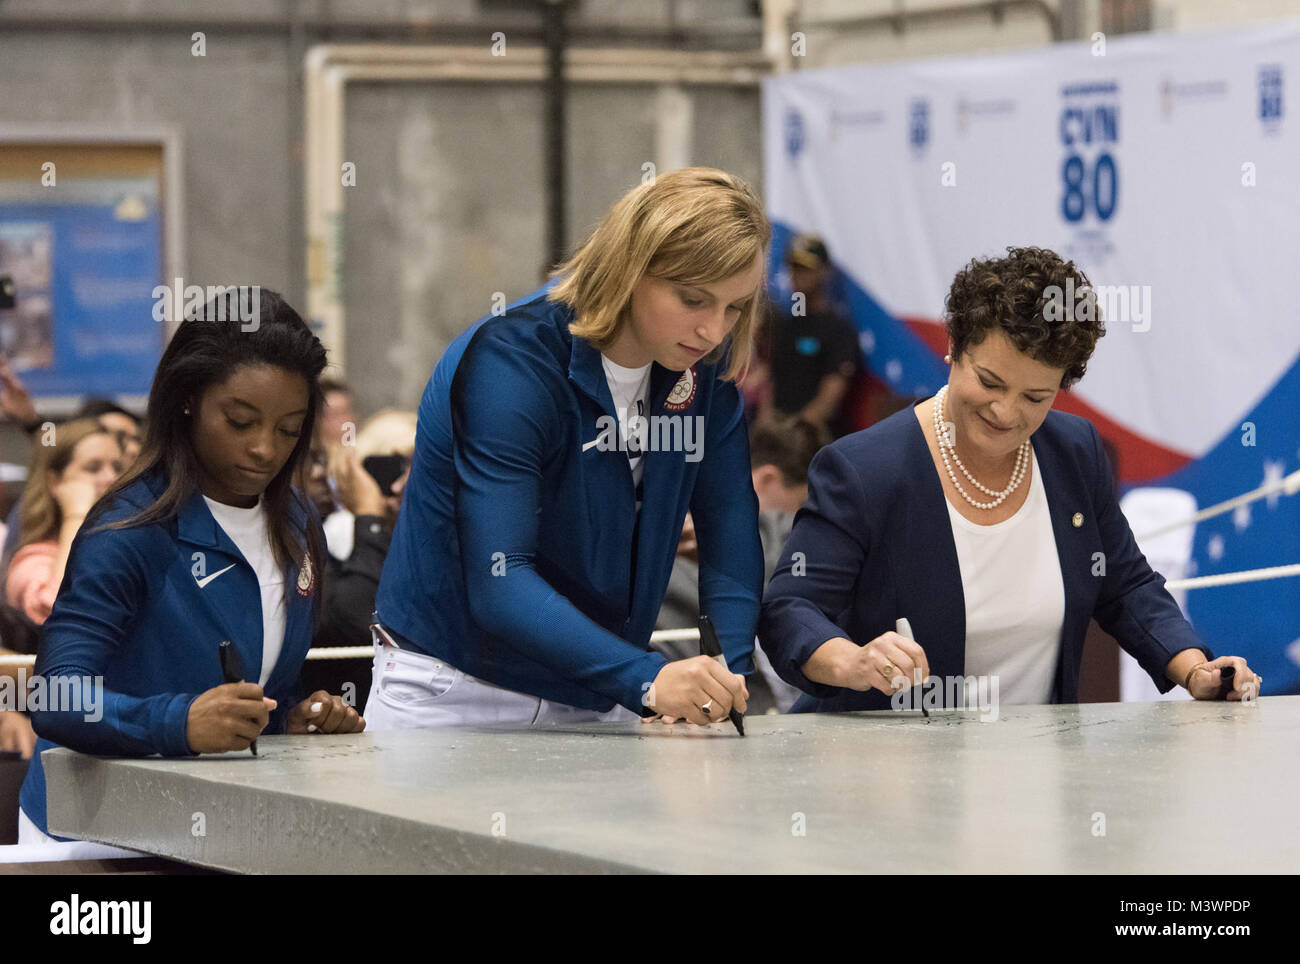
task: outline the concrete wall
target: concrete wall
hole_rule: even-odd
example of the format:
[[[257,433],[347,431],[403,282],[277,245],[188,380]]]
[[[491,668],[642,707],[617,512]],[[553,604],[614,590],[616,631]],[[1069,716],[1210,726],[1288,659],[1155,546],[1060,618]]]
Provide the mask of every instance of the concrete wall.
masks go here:
[[[181,135],[185,224],[181,276],[201,282],[255,282],[278,289],[301,308],[304,289],[301,168],[302,57],[309,44],[320,40],[410,39],[488,42],[494,29],[533,44],[537,17],[474,1],[339,0],[274,3],[263,0],[156,0],[112,4],[82,0],[20,0],[0,5],[0,123],[171,127]],[[493,291],[514,298],[535,286],[546,257],[542,90],[532,85],[359,84],[348,98],[346,146],[360,173],[345,214],[349,368],[364,411],[387,405],[414,406],[435,359],[452,337],[489,308]],[[570,105],[569,221],[575,242],[614,198],[639,181],[643,161],[654,160],[654,89],[647,86],[575,88]],[[584,0],[573,21],[577,29],[627,25],[644,46],[675,22],[689,46],[757,47],[759,22],[747,0],[624,2]],[[758,182],[758,91],[725,92],[694,91],[698,162],[729,166]],[[8,427],[0,429],[0,460],[26,461],[25,442]],[[193,29],[205,31],[206,57],[191,55]],[[366,37],[363,21],[389,28],[386,36]],[[302,20],[298,31],[284,25],[292,13]],[[116,18],[129,18],[129,28],[113,27]],[[326,21],[352,26],[324,30]]]
[[[0,122],[171,126],[182,135],[185,218],[183,276],[202,281],[255,281],[276,288],[301,305],[304,288],[300,139],[303,53],[318,40],[392,39],[464,43],[499,30],[531,44],[538,21],[501,3],[472,0],[137,0],[112,4],[90,0],[9,0],[0,6]],[[512,84],[361,83],[348,94],[346,148],[359,173],[343,219],[349,366],[363,409],[415,404],[431,366],[450,339],[489,308],[494,291],[512,299],[536,286],[545,260],[543,93],[537,86]],[[985,11],[905,25],[901,31],[858,18],[899,9],[893,0],[806,0],[795,5],[800,23],[825,22],[809,29],[801,69],[848,62],[999,51],[1049,43],[1048,22],[1031,8],[1013,8],[999,21]],[[655,88],[631,84],[572,88],[568,131],[569,243],[576,243],[612,201],[639,181],[643,162],[655,160]],[[750,0],[581,0],[573,26],[644,44],[662,43],[665,29],[675,27],[677,44],[696,48],[757,49],[759,20]],[[693,111],[691,162],[727,167],[761,186],[758,92],[733,88],[696,88],[685,91]],[[1199,29],[1300,14],[1300,0],[1163,0],[1153,10],[1156,27]],[[1100,0],[1048,0],[1076,34],[1099,21]],[[25,461],[25,451],[13,432],[0,428],[0,458]],[[206,31],[207,56],[191,56],[191,31]],[[931,5],[930,0],[907,0],[905,11]],[[114,18],[132,18],[128,29],[114,27]]]
[[[389,403],[414,408],[440,352],[473,320],[489,312],[496,291],[511,302],[539,285],[547,268],[543,96],[540,88],[516,84],[360,84],[348,94],[346,155],[357,164],[357,186],[346,191],[344,296],[347,318],[348,373],[365,410]],[[648,85],[589,85],[572,87],[569,103],[568,246],[578,245],[613,201],[640,182],[645,162],[657,162],[655,134],[655,87]],[[724,167],[761,186],[758,91],[715,87],[686,90],[694,109],[692,162]]]

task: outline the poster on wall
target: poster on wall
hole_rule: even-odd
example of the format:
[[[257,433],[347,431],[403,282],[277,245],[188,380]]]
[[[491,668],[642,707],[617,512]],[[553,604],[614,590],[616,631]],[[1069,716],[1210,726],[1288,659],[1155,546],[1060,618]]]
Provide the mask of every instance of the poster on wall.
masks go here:
[[[16,177],[12,158],[0,169],[0,275],[13,279],[14,307],[0,310],[0,348],[43,411],[56,412],[75,400],[93,396],[135,400],[147,395],[167,333],[154,318],[152,291],[166,277],[159,177],[153,175],[83,176],[60,171],[54,183],[43,183],[38,167],[32,176]]]

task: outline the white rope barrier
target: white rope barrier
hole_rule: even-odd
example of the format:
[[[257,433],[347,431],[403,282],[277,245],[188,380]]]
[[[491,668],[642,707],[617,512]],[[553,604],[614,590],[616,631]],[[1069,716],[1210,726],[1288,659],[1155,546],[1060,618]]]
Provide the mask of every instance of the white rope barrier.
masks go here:
[[[1166,588],[1172,590],[1203,588],[1266,580],[1300,575],[1300,564],[1287,565],[1196,577],[1166,582]]]
[[[310,649],[306,655],[306,660],[330,660],[363,658],[368,659],[374,655],[373,646],[353,646],[349,647],[323,647]],[[651,642],[691,641],[699,640],[699,630],[695,628],[657,631],[651,635]],[[35,655],[0,654],[0,666],[33,667],[35,662]]]
[[[698,641],[700,636],[698,628],[685,628],[687,629],[664,630],[652,632],[651,642]]]
[[[1140,541],[1164,534],[1199,522],[1227,512],[1278,492],[1288,496],[1294,495],[1300,492],[1300,469],[1288,476],[1273,483],[1264,485],[1241,495],[1206,508],[1185,519],[1164,525],[1135,537]]]
[[[1296,576],[1300,576],[1300,563],[1168,581],[1165,588],[1171,590],[1206,588]],[[306,660],[328,660],[370,658],[374,652],[373,646],[353,646],[349,647],[324,647],[310,649],[306,655]],[[655,631],[651,636],[651,642],[695,641],[699,639],[699,630],[695,628]],[[34,666],[36,656],[16,654],[0,654],[0,666],[30,667]]]
[[[308,651],[306,658],[310,660],[331,660],[357,658],[372,658],[374,654],[374,646],[353,646],[351,647],[329,647],[313,648]]]

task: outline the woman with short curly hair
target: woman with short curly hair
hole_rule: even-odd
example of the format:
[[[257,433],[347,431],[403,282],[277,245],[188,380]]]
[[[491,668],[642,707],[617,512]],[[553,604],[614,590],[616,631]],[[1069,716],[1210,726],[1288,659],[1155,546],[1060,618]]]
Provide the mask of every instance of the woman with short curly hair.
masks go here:
[[[1112,473],[1092,423],[1051,409],[1058,391],[1081,378],[1104,327],[1089,280],[1077,266],[1046,249],[1009,248],[1006,258],[974,259],[955,276],[947,300],[950,376],[937,395],[822,450],[810,467],[808,496],[765,597],[759,637],[780,675],[807,693],[794,711],[899,708],[917,679],[947,683],[924,690],[924,705],[964,705],[974,683],[983,701],[1014,703],[1076,702],[1084,636],[1092,617],[1138,660],[1163,693],[1179,683],[1199,699],[1238,699],[1258,692],[1259,679],[1239,656],[1213,658],[1148,565],[1118,507]],[[1236,672],[1231,687],[1220,685],[1229,666]]]

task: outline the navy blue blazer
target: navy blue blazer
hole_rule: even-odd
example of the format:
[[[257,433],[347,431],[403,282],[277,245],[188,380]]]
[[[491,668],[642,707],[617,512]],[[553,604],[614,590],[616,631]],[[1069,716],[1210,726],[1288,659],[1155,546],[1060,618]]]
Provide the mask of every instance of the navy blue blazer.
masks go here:
[[[910,407],[867,429],[845,437],[820,451],[809,469],[809,499],[800,510],[779,564],[769,583],[761,612],[760,641],[781,677],[806,692],[791,712],[889,709],[891,697],[877,690],[862,692],[812,682],[800,668],[823,642],[841,635],[861,645],[893,629],[899,616],[908,618],[916,639],[925,650],[932,676],[965,676],[965,603],[958,560],[944,492],[921,426]],[[1118,505],[1112,475],[1097,432],[1088,420],[1052,410],[1031,439],[1042,477],[1060,562],[1066,604],[1052,702],[1076,702],[1084,637],[1092,617],[1135,657],[1163,693],[1174,686],[1164,675],[1169,659],[1186,648],[1199,648],[1213,658],[1164,587],[1164,579],[1147,564]]]

